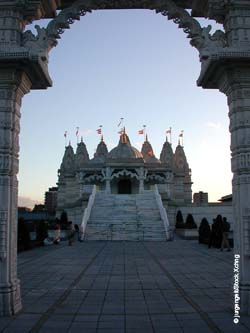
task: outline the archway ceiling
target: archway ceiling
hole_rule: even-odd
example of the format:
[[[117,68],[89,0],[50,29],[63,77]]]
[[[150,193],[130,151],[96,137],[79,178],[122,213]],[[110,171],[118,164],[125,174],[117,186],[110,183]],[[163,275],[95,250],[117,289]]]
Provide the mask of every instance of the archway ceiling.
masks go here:
[[[208,5],[209,0],[175,0],[174,2],[179,6],[183,8],[192,10],[192,16],[197,17],[206,17],[206,12]],[[76,0],[41,0],[41,4],[43,8],[43,18],[50,18],[56,15],[56,9],[59,10],[64,9],[72,5]],[[127,9],[132,8],[137,9],[143,8],[142,4],[146,2],[142,0],[110,0],[110,6],[105,3],[106,9],[110,9],[114,8],[114,3],[116,3],[115,6],[116,9]],[[99,1],[102,2],[102,0],[94,0],[95,3]],[[155,2],[155,0],[150,0],[151,4]],[[134,6],[130,5],[134,2]],[[161,1],[164,3],[164,0]],[[159,2],[159,0],[156,1]]]

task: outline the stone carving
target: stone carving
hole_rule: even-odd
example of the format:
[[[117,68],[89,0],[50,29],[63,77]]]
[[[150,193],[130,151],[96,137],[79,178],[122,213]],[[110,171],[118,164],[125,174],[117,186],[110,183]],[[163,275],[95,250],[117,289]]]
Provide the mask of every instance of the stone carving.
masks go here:
[[[212,35],[210,35],[211,25],[207,26],[209,27],[202,28],[198,21],[191,16],[186,10],[178,6],[171,0],[166,1],[160,0],[158,5],[156,5],[156,13],[160,12],[163,16],[167,16],[169,20],[173,20],[187,35],[187,37],[191,39],[190,44],[199,50],[201,59],[206,59],[209,55],[209,53],[212,49],[225,47],[227,45],[226,40],[225,34],[222,30],[218,30]]]
[[[90,183],[98,181],[96,182],[102,182],[104,181],[104,177],[100,175],[96,174],[89,176],[84,178],[84,183]]]
[[[41,58],[45,61],[47,60],[47,56],[52,47],[56,45],[55,41],[52,41],[54,40],[48,38],[47,34],[47,30],[45,28],[41,28],[38,24],[35,27],[37,31],[37,35],[36,36],[29,30],[25,32],[24,32],[23,36],[22,45],[29,50],[32,54],[36,54],[41,56]]]
[[[122,176],[126,176],[132,178],[137,178],[135,179],[139,180],[139,176],[134,172],[129,171],[125,169],[122,170],[112,174],[111,179],[120,178]]]
[[[149,182],[152,180],[156,181],[162,183],[160,182],[164,183],[166,182],[166,178],[156,174],[151,174],[146,177],[146,181]]]
[[[244,236],[244,249],[245,255],[250,255],[250,244],[249,240],[250,234],[250,215],[245,215],[244,217],[243,215],[243,220]]]
[[[218,30],[212,35],[210,34],[211,28],[210,24],[207,28],[202,28],[197,20],[192,17],[186,10],[181,7],[176,5],[173,0],[159,0],[154,2],[147,0],[139,0],[135,1],[129,0],[125,1],[119,0],[80,0],[74,1],[71,6],[61,11],[55,19],[51,20],[46,29],[35,26],[37,30],[37,37],[30,31],[26,31],[23,35],[23,46],[30,50],[31,53],[38,54],[46,61],[48,53],[53,47],[57,45],[57,41],[66,29],[69,29],[71,24],[78,20],[83,16],[95,9],[120,8],[145,8],[157,11],[156,12],[168,17],[169,20],[173,20],[180,28],[182,28],[191,40],[191,45],[197,48],[200,53],[201,59],[206,59],[212,49],[223,48],[227,45],[226,40],[225,33],[219,30]]]
[[[1,238],[0,246],[0,260],[3,260],[6,256],[6,246],[7,234],[6,234],[8,218],[8,212],[4,210],[0,210],[0,240]]]

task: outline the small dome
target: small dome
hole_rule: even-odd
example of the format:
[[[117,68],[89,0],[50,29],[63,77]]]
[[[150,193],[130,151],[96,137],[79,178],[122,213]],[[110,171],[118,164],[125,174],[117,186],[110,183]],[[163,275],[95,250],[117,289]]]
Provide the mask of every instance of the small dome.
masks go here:
[[[110,159],[134,159],[143,158],[143,156],[136,148],[131,145],[129,138],[125,132],[124,130],[124,133],[120,136],[120,140],[118,146],[114,148],[109,152],[108,157]]]

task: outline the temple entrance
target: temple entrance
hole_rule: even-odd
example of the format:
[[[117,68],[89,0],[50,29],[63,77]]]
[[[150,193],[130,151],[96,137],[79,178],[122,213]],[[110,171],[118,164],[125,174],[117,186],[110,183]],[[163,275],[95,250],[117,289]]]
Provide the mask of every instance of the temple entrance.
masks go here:
[[[123,179],[119,180],[117,184],[118,186],[118,194],[131,194],[132,192],[132,187],[131,180],[129,179]]]

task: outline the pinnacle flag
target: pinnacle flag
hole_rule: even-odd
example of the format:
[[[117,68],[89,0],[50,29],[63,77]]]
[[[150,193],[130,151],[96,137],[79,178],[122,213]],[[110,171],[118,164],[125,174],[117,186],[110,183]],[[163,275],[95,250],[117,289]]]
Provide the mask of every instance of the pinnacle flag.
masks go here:
[[[166,132],[166,134],[171,134],[171,128],[169,128]]]
[[[102,134],[102,130],[103,129],[99,128],[96,130],[97,134]]]
[[[144,134],[144,129],[140,130],[138,130],[138,134]]]
[[[183,137],[183,129],[179,135],[179,137]]]
[[[79,132],[79,127],[77,127],[76,130],[76,136],[78,136]]]
[[[124,118],[120,118],[120,121],[117,126],[120,127],[122,123]]]

